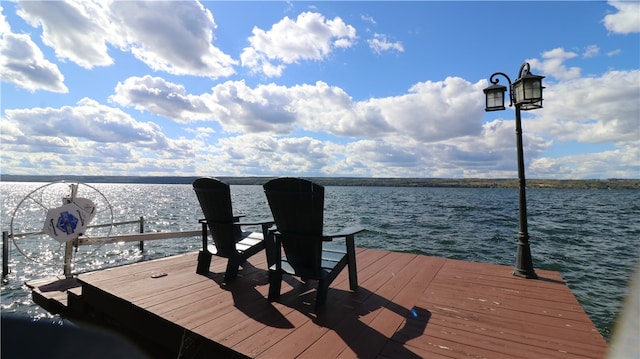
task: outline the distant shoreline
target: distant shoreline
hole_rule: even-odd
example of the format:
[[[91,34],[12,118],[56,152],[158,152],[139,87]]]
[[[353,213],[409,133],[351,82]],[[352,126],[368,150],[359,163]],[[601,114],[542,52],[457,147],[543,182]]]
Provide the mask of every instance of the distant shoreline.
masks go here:
[[[518,179],[442,178],[370,178],[348,177],[305,177],[324,186],[374,186],[397,187],[446,187],[481,188],[518,188]],[[47,183],[61,181],[89,183],[120,183],[153,184],[191,184],[198,176],[187,177],[171,176],[60,176],[38,175],[0,175],[0,182],[43,182]],[[527,188],[589,189],[640,189],[640,179],[596,179],[574,180],[534,179],[527,179]],[[233,177],[219,176],[218,178],[232,185],[261,185],[274,177]]]

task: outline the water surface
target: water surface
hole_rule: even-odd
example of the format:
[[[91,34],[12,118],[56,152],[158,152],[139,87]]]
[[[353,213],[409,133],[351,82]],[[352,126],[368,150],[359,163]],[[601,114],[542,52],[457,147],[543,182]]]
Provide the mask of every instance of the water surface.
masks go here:
[[[515,265],[519,213],[518,212],[518,189],[375,187],[329,187],[325,191],[325,228],[329,231],[357,223],[368,229],[356,238],[356,246],[506,265]],[[529,189],[527,193],[529,231],[534,268],[559,271],[603,336],[609,338],[638,255],[640,240],[640,190],[625,190]],[[109,201],[115,221],[126,221],[144,216],[146,231],[187,231],[200,229],[197,220],[203,216],[190,185],[122,184],[93,184]],[[200,237],[146,242],[144,254],[139,251],[135,243],[102,245],[74,268],[81,271],[157,258],[199,249]],[[23,284],[25,280],[61,273],[61,266],[43,265],[27,260],[12,246],[10,260],[11,273],[8,282],[2,286],[2,311],[19,313],[33,318],[50,318],[49,314],[31,302],[30,293]],[[270,212],[261,186],[231,186],[235,212],[247,214],[247,219],[269,218]],[[20,183],[4,182],[0,184],[2,192],[2,230],[9,230],[12,214],[23,197],[43,183]],[[31,214],[19,213],[22,220],[28,222],[43,215],[35,211]],[[137,232],[137,224],[113,231]],[[38,254],[39,246],[32,243],[31,253]]]

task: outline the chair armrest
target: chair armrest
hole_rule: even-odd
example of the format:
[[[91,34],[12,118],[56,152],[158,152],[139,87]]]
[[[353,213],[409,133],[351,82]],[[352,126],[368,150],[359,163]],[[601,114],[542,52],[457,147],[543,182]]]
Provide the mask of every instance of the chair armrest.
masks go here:
[[[242,226],[249,225],[269,225],[269,226],[275,223],[273,220],[261,220],[253,222],[241,222],[237,221],[238,217],[234,217],[235,221],[230,224]],[[201,219],[197,222],[203,224],[208,224],[208,221],[205,219]],[[229,222],[224,222],[227,223]]]
[[[334,238],[353,238],[355,234],[359,233],[365,230],[365,228],[361,226],[353,226],[342,229],[338,232],[327,234],[323,234],[321,238],[324,241],[330,241]],[[316,236],[300,234],[286,234],[290,238],[294,238],[302,240],[309,239],[317,239],[318,237]],[[283,234],[278,231],[277,227],[272,227],[274,228],[270,230],[271,234],[277,237]]]
[[[365,230],[365,228],[361,226],[352,226],[343,229],[338,232],[326,234],[323,234],[323,240],[331,240],[334,238],[352,236]]]
[[[248,222],[239,222],[237,221],[232,224],[242,226],[251,225],[269,225],[269,226],[275,223],[273,220],[258,220],[260,221]]]

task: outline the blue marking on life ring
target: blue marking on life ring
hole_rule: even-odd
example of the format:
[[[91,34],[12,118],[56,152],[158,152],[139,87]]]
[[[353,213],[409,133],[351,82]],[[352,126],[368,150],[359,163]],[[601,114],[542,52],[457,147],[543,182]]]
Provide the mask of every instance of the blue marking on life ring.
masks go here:
[[[65,212],[61,212],[57,222],[56,227],[68,235],[74,233],[78,223],[78,218],[73,215],[67,211],[63,211]]]

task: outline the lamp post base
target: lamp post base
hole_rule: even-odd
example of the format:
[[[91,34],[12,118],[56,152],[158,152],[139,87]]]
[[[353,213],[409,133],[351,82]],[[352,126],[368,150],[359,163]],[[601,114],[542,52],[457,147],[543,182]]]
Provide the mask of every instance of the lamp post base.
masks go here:
[[[519,269],[516,268],[513,273],[514,276],[520,277],[528,279],[538,279],[538,277],[536,273],[532,270],[528,271]]]
[[[516,262],[516,267],[512,275],[528,279],[538,279],[538,277],[534,270],[532,262],[532,258],[530,248],[528,241],[527,235],[520,235],[518,246]]]

